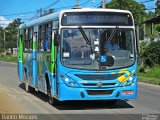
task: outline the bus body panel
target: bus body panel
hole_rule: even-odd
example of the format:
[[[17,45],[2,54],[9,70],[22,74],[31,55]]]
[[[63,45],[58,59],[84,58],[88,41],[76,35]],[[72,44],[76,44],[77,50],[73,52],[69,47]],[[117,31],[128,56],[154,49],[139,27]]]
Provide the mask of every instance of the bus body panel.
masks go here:
[[[18,63],[18,74],[20,81],[23,81],[24,80],[23,71],[23,65],[22,61],[18,61],[17,65]]]
[[[37,51],[33,51],[32,54],[32,67],[33,71],[32,69],[33,81],[33,85],[36,89],[37,87]]]
[[[18,59],[17,65],[18,64],[17,66],[18,70],[18,73],[20,81],[23,81],[24,78],[23,73],[23,36],[21,35],[19,35],[18,48],[18,57],[17,55]],[[20,32],[20,34],[21,34],[21,33]]]
[[[27,77],[28,81],[30,86],[34,87],[33,82],[33,56],[32,52],[29,52],[28,55],[27,68],[28,68],[27,73],[28,76]]]
[[[39,52],[37,55],[37,78],[38,90],[40,90],[40,91],[45,93],[47,92],[46,81],[46,76],[47,74],[48,78],[51,88],[52,96],[56,95],[55,94],[55,75],[53,74],[51,74],[51,54],[50,52],[44,53],[46,52]]]
[[[58,71],[58,92],[59,90],[58,98],[60,101],[73,100],[103,100],[122,99],[136,99],[137,97],[137,85],[138,81],[137,76],[137,62],[136,62],[131,66],[127,68],[118,69],[105,71],[96,71],[82,70],[78,70],[64,67],[59,60],[58,63],[59,68]],[[126,72],[126,71],[131,73],[130,74],[127,79],[126,81],[130,81],[130,77],[132,77],[132,81],[134,81],[129,85],[126,86],[122,84],[125,82],[119,82],[118,77],[114,80],[87,80],[81,79],[74,75],[80,74],[78,75],[84,75],[88,74],[93,75],[105,75],[115,73],[113,74],[120,73],[121,71]],[[88,95],[87,90],[90,91],[94,91],[92,92],[99,90],[99,91],[108,90],[113,90],[112,93],[113,94],[105,95]],[[73,87],[68,85],[65,81],[66,78],[68,78],[75,82],[76,85]],[[131,95],[124,95],[123,96],[122,91],[131,91],[135,92]],[[105,84],[114,83],[114,82],[119,84],[105,86]],[[98,83],[101,82],[103,86],[99,87],[98,88]],[[64,74],[64,78],[59,77]],[[84,82],[86,86],[81,85],[83,84]],[[85,95],[80,95],[83,94]],[[86,97],[81,97],[84,96]],[[88,83],[88,87],[87,85]],[[93,86],[90,86],[91,85]],[[118,94],[120,95],[117,95]]]
[[[51,81],[48,68],[47,69],[47,64],[45,58],[45,54],[43,52],[39,52],[37,55],[37,80],[38,84],[37,82],[38,86],[38,90],[40,90],[40,91],[45,93],[47,91],[46,88],[46,80],[45,75],[47,74],[49,78],[49,81]]]

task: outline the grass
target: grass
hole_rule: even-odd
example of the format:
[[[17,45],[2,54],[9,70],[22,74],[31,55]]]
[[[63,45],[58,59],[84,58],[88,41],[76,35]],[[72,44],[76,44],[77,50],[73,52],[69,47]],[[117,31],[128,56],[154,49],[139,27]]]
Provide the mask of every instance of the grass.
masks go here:
[[[139,81],[148,83],[160,85],[160,65],[155,65],[154,67],[150,68],[147,69],[146,72],[139,72],[138,76],[139,80]]]
[[[4,55],[0,54],[0,61],[8,62],[12,62],[16,63],[17,61],[17,57],[10,55]]]

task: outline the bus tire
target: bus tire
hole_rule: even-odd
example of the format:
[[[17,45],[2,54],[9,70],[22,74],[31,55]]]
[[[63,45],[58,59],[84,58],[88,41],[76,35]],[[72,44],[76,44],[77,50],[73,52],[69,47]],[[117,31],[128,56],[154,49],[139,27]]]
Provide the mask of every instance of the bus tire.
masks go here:
[[[49,104],[52,105],[57,105],[58,104],[58,100],[53,97],[49,96]]]
[[[24,74],[24,80],[25,90],[28,94],[29,93],[33,92],[33,89],[30,85],[29,87],[29,83],[26,72]]]
[[[57,105],[58,104],[58,100],[53,97],[52,98],[51,90],[51,86],[50,86],[48,77],[46,77],[47,91],[48,96],[48,100],[49,104],[53,105]]]
[[[53,97],[52,97],[51,93],[51,89],[49,85],[48,96],[48,101],[50,105],[57,105],[58,104],[58,100]]]

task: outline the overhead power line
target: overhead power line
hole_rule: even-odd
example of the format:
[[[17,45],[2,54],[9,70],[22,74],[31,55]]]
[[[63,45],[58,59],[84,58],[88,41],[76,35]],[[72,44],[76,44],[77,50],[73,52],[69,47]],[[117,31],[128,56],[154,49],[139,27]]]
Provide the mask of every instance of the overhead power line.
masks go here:
[[[79,5],[80,6],[82,6],[90,2],[90,0],[87,1]]]
[[[94,6],[94,7],[98,7],[101,6],[101,2],[95,5]]]
[[[0,15],[1,16],[13,16],[20,15],[29,14],[36,13],[36,11],[31,11],[33,12],[29,12],[19,13],[10,14]]]
[[[11,20],[0,20],[0,22],[3,21],[13,21],[13,19]],[[23,19],[19,18],[22,20],[31,20],[29,19]]]
[[[38,12],[36,11],[29,11],[31,12],[27,12],[17,13],[8,14],[0,15],[1,16],[14,16],[28,14],[32,14]],[[56,1],[50,5],[43,9],[47,9],[51,7],[60,1],[61,0],[58,0]]]
[[[50,8],[55,5],[59,2],[61,1],[59,0],[57,0],[50,5],[44,8],[45,10]]]
[[[37,11],[31,11],[29,12],[15,13],[10,14],[6,14],[0,15],[1,16],[16,16],[20,15],[29,14],[37,13]],[[59,2],[61,0],[56,0],[55,2],[43,9],[47,9],[53,6]],[[69,6],[68,6],[56,8],[54,9],[57,10],[67,8],[72,8],[75,6],[73,5]],[[81,4],[78,5],[81,6],[82,6],[90,2],[90,0],[87,1]]]
[[[74,5],[70,5],[72,6],[67,6],[63,7],[55,8],[55,10],[60,10],[66,8],[72,8],[76,6]],[[90,2],[90,0],[87,1],[83,3],[79,4],[79,6],[82,6]]]

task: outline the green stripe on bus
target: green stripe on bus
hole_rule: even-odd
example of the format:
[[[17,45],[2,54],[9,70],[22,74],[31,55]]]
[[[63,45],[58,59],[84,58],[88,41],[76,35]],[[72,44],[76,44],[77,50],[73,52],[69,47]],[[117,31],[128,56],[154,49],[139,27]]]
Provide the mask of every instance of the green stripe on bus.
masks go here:
[[[55,52],[54,39],[53,39],[51,43],[52,43],[51,46],[51,73],[54,74],[55,64]]]
[[[23,46],[22,39],[22,35],[20,35],[19,42],[19,54],[18,52],[19,56],[19,61],[22,61],[23,53]]]
[[[33,40],[33,50],[36,50],[37,48],[36,41]]]

